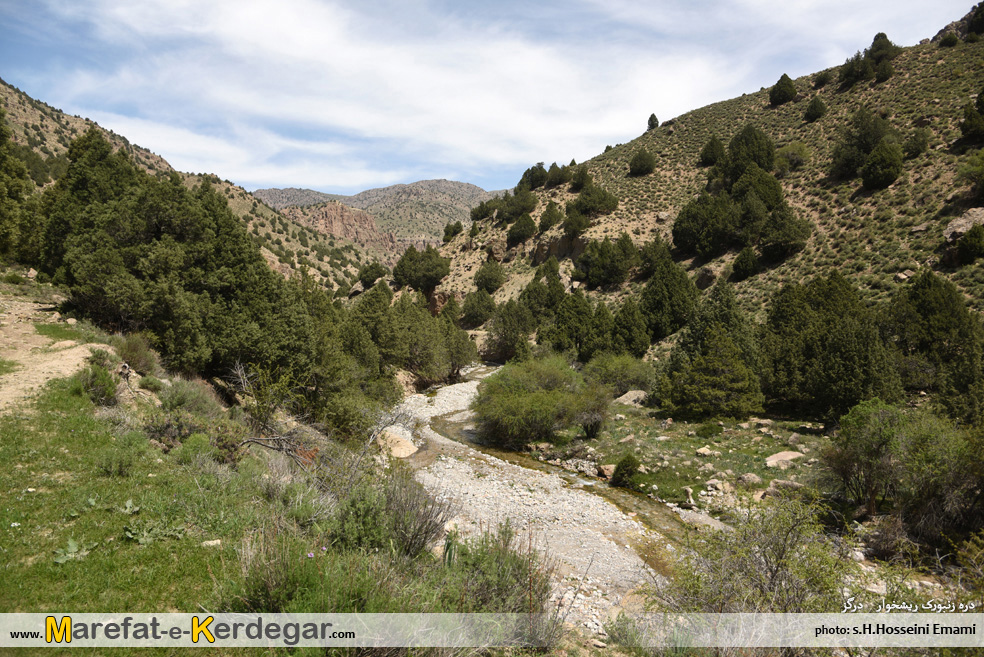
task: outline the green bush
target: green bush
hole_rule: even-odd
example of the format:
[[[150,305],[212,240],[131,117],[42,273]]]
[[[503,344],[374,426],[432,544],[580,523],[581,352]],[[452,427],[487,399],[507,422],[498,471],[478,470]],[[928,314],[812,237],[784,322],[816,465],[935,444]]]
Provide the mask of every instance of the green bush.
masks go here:
[[[551,200],[540,217],[539,231],[542,233],[559,224],[563,221],[564,217],[563,213],[560,209],[556,202]]]
[[[495,375],[484,380],[479,386],[477,395],[472,405],[480,435],[490,444],[520,447],[531,442],[550,440],[556,429],[571,425],[574,421],[576,395],[581,388],[582,382],[579,374],[571,369],[559,355],[541,359],[508,364]]]
[[[76,376],[79,391],[84,394],[94,403],[101,406],[114,406],[117,402],[115,378],[106,368],[95,365],[89,365]]]
[[[864,187],[872,190],[883,189],[887,187],[901,175],[903,166],[903,152],[900,145],[884,138],[870,154],[861,170],[862,179]]]
[[[725,153],[725,147],[722,141],[715,136],[710,138],[702,148],[699,155],[698,162],[701,166],[712,166],[723,160]]]
[[[586,380],[590,382],[596,382],[610,388],[617,397],[623,395],[630,390],[644,390],[648,391],[651,386],[654,374],[653,365],[627,354],[602,353],[597,355],[585,366],[583,373]]]
[[[808,105],[804,115],[804,120],[809,123],[813,123],[823,117],[827,112],[827,108],[821,97],[817,94]]]
[[[161,407],[165,412],[185,411],[196,416],[212,419],[220,417],[224,414],[224,410],[215,393],[206,383],[200,380],[190,381],[178,379],[174,381],[160,394]]]
[[[959,37],[953,32],[948,32],[938,43],[939,47],[944,48],[950,48],[954,47],[960,43]]]
[[[450,259],[441,257],[440,253],[432,246],[428,245],[423,252],[418,252],[412,244],[403,254],[393,269],[393,280],[400,287],[409,286],[429,296],[440,282],[450,271]]]
[[[136,455],[132,450],[120,445],[107,448],[99,455],[97,464],[100,474],[109,477],[126,478],[132,473],[133,467],[136,461]]]
[[[161,392],[164,387],[164,383],[159,379],[151,375],[144,375],[139,382],[139,386],[141,389],[145,389],[156,394]]]
[[[969,231],[958,240],[957,245],[958,256],[961,264],[971,264],[978,258],[984,256],[984,225],[976,224]]]
[[[769,96],[771,105],[776,107],[791,101],[796,97],[797,91],[795,85],[789,76],[784,73],[777,82],[770,90]]]
[[[527,213],[523,213],[510,228],[507,234],[507,245],[514,246],[526,241],[535,235],[537,230],[536,225],[531,216]]]
[[[208,460],[215,461],[219,460],[219,452],[211,443],[207,436],[201,433],[194,433],[183,440],[179,446],[170,452],[171,456],[181,465],[189,465],[193,463],[197,460]]]
[[[629,164],[629,171],[631,176],[641,176],[650,174],[655,170],[656,164],[656,159],[654,155],[645,148],[640,148],[632,157]]]
[[[929,148],[931,133],[927,128],[916,128],[909,136],[906,140],[903,146],[904,155],[906,159],[913,159],[926,152]]]
[[[749,246],[745,246],[734,261],[732,269],[733,278],[736,282],[744,280],[758,273],[760,268],[759,262],[754,250]]]
[[[724,430],[723,427],[716,423],[703,423],[696,431],[697,436],[704,439],[709,439],[722,434]]]
[[[827,85],[833,78],[833,73],[829,70],[824,70],[816,75],[813,85],[815,89],[820,89]]]
[[[495,303],[489,293],[484,290],[479,290],[467,294],[464,299],[461,323],[463,327],[473,328],[485,323],[493,316],[496,308]]]
[[[375,284],[377,280],[387,275],[390,270],[376,260],[371,263],[364,264],[360,269],[357,275],[358,279],[362,284],[365,291],[370,290]]]
[[[798,141],[794,141],[781,148],[777,151],[775,161],[776,171],[781,175],[797,170],[809,162],[810,158],[810,151],[804,143]]]
[[[638,470],[641,464],[638,458],[632,454],[627,454],[620,459],[616,465],[615,469],[610,481],[610,485],[614,487],[633,489],[637,488],[636,481],[638,474]]]
[[[110,343],[116,350],[117,354],[123,362],[127,363],[132,370],[140,374],[156,374],[160,368],[158,355],[151,347],[144,335],[137,333],[132,333],[125,335],[116,335],[110,338]]]
[[[505,271],[498,261],[490,260],[482,264],[479,268],[474,277],[474,281],[477,288],[486,292],[491,295],[493,294],[505,283],[506,277]]]
[[[443,242],[446,243],[451,241],[456,236],[463,232],[463,225],[460,220],[455,222],[446,224],[444,229]]]

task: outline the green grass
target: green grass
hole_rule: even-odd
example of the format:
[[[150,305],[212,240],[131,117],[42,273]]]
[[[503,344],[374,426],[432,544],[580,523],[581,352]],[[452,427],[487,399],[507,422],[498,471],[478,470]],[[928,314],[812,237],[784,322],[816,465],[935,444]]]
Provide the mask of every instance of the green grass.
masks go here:
[[[56,341],[72,340],[83,343],[96,342],[95,333],[91,328],[83,327],[78,325],[72,326],[66,324],[34,322],[37,333]]]
[[[14,361],[6,359],[0,358],[0,376],[16,371],[20,367],[18,363]]]

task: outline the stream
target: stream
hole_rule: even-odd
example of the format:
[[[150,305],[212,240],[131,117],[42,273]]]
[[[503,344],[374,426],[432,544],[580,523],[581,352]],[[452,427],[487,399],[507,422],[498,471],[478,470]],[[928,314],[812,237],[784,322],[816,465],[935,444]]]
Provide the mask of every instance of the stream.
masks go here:
[[[569,623],[603,636],[603,624],[621,611],[641,611],[645,586],[666,572],[676,550],[668,536],[680,533],[680,520],[661,504],[629,491],[611,488],[599,480],[541,462],[526,454],[495,449],[472,442],[472,413],[468,409],[482,378],[494,373],[496,367],[482,366],[468,371],[466,382],[445,386],[426,394],[410,395],[399,408],[412,428],[404,432],[420,449],[406,460],[416,469],[418,480],[435,495],[454,500],[459,511],[450,524],[465,537],[507,521],[518,531],[517,544],[524,547],[531,545],[548,556],[555,567],[552,600]]]

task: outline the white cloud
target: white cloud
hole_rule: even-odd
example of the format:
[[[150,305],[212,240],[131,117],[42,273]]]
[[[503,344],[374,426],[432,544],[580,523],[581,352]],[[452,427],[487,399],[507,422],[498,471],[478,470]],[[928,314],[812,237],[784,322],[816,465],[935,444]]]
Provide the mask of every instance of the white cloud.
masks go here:
[[[797,75],[840,63],[846,55],[868,44],[875,31],[885,30],[894,40],[909,44],[926,28],[960,17],[952,0],[936,4],[932,20],[918,19],[929,11],[912,0],[884,2],[742,0],[731,2],[588,0],[536,4],[436,4],[443,0],[348,2],[321,0],[214,0],[80,1],[48,0],[49,11],[67,21],[86,21],[96,41],[115,57],[98,68],[81,64],[56,79],[46,99],[73,111],[113,113],[117,131],[158,152],[180,169],[213,171],[236,181],[356,190],[359,185],[389,184],[399,173],[429,177],[428,172],[516,171],[498,187],[514,183],[522,169],[537,161],[587,159],[609,144],[641,134],[650,111],[664,120],[688,110],[772,83],[782,71]]]

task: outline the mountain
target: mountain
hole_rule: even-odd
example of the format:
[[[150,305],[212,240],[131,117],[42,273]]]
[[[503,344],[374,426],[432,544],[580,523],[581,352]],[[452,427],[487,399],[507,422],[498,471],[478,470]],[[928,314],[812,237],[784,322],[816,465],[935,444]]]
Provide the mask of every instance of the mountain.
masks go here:
[[[326,194],[307,189],[258,189],[253,194],[275,209],[282,209],[291,205],[302,207],[320,204],[326,201],[336,201],[350,207],[366,211],[373,216],[381,231],[392,233],[405,247],[410,244],[440,243],[445,225],[459,221],[468,224],[470,208],[492,197],[493,193],[471,184],[445,180],[428,180],[367,190],[351,196]]]
[[[646,132],[628,143],[616,145],[584,163],[596,185],[619,198],[613,213],[593,218],[584,233],[571,239],[559,224],[513,247],[507,244],[508,225],[493,218],[480,221],[476,237],[463,233],[442,248],[451,261],[451,273],[437,291],[460,296],[475,288],[472,279],[478,265],[489,258],[502,261],[511,280],[494,296],[498,302],[516,296],[533,275],[533,268],[552,254],[561,260],[561,272],[569,285],[585,264],[579,258],[589,244],[626,233],[638,247],[659,235],[672,242],[674,223],[683,208],[706,189],[711,168],[698,164],[703,147],[715,136],[726,146],[746,125],[755,126],[771,139],[781,157],[794,156],[795,164],[774,169],[783,193],[796,214],[812,223],[812,234],[801,251],[736,284],[738,296],[747,308],[758,312],[775,291],[788,281],[798,282],[835,269],[855,280],[868,300],[886,299],[912,271],[931,267],[954,281],[978,310],[984,309],[984,279],[978,266],[956,267],[948,227],[980,202],[958,173],[972,158],[974,145],[960,133],[965,108],[984,87],[984,43],[972,38],[949,47],[942,31],[936,38],[899,51],[888,65],[894,72],[881,81],[873,76],[849,87],[839,83],[839,66],[794,80],[795,99],[774,107],[765,88],[691,111]],[[912,151],[902,163],[900,176],[884,189],[867,189],[860,178],[831,175],[833,155],[857,111],[863,108],[887,122],[891,140],[906,148],[925,137],[928,147]],[[696,257],[677,246],[672,255],[703,288],[729,272],[741,248],[731,248],[710,257]],[[531,216],[538,222],[551,200],[562,210],[578,196],[565,184],[551,188],[537,187]],[[645,281],[631,279],[624,284],[592,291],[590,295],[615,301],[640,290]],[[652,173],[631,176],[630,161],[643,148],[656,158]],[[810,123],[803,117],[814,98],[826,105],[826,115]]]
[[[240,187],[215,175],[179,173],[188,188],[199,184],[205,176],[225,196],[230,208],[244,223],[270,267],[288,277],[303,266],[329,287],[348,289],[361,265],[375,258],[387,256],[391,251],[385,250],[374,256],[345,236],[341,230],[335,233],[320,231],[304,222],[286,217]],[[27,164],[31,176],[37,185],[44,186],[62,174],[68,165],[67,152],[71,142],[93,127],[99,129],[116,150],[124,150],[140,168],[155,175],[166,175],[175,171],[166,160],[146,149],[130,143],[126,138],[102,127],[91,120],[67,114],[29,96],[18,89],[0,80],[0,105],[6,113],[6,120],[17,155]]]

